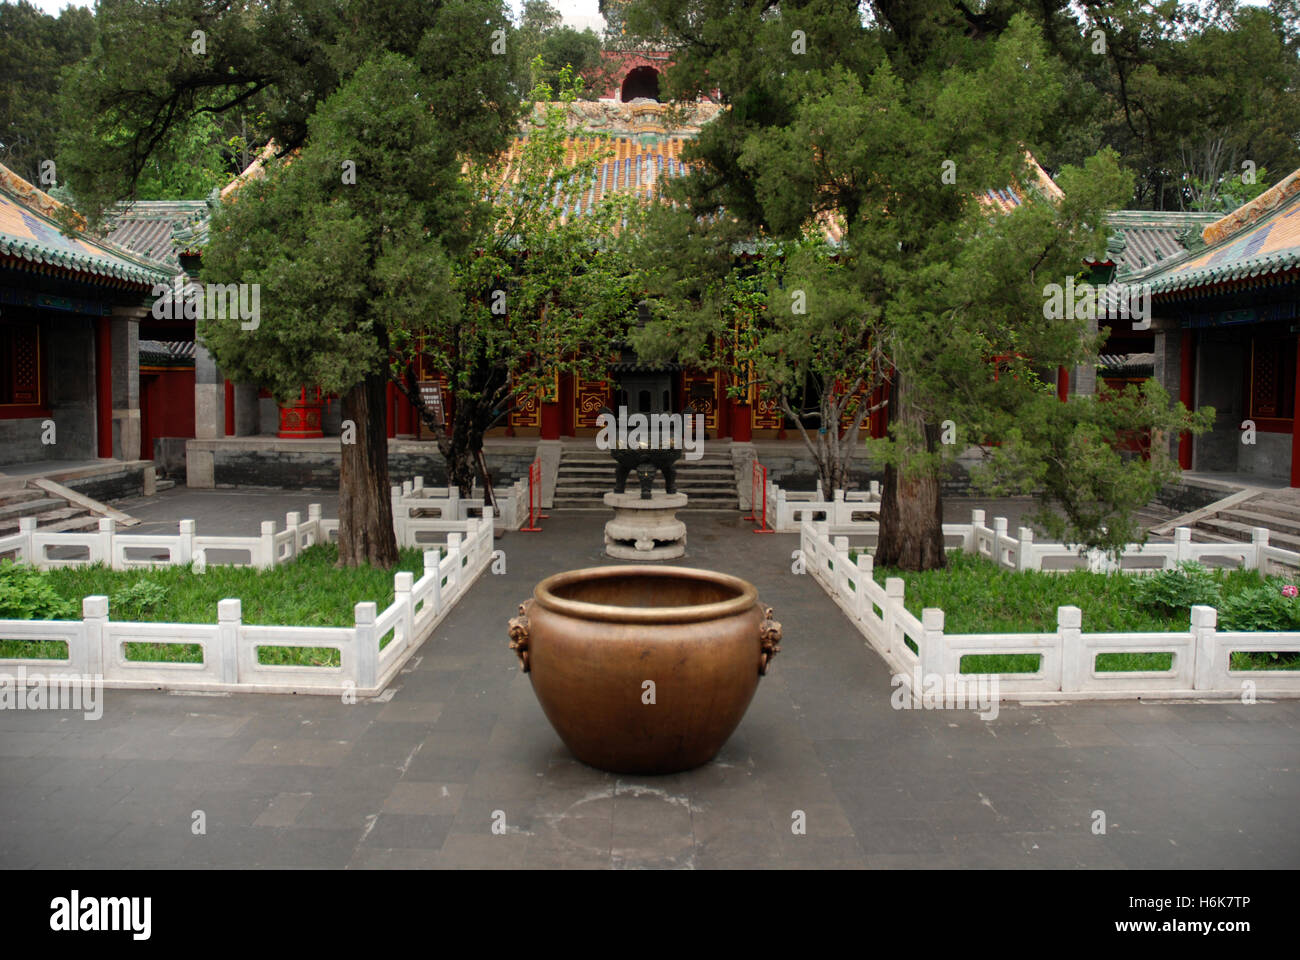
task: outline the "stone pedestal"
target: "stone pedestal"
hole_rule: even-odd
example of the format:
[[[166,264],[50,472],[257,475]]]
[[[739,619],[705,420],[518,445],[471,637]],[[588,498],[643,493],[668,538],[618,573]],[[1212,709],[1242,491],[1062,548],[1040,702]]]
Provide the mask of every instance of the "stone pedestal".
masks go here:
[[[686,507],[688,496],[682,493],[668,494],[656,492],[651,499],[642,499],[638,493],[610,493],[604,495],[605,504],[613,508],[616,514],[605,526],[606,553],[612,557],[631,560],[667,560],[684,556],[686,539],[686,525],[675,517],[676,510]]]

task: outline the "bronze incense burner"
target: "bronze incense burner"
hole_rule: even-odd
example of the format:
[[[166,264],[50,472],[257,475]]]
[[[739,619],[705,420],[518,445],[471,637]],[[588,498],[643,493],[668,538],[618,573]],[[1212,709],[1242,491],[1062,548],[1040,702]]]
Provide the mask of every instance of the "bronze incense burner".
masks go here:
[[[657,774],[687,770],[710,761],[738,726],[772,658],[780,651],[781,627],[758,602],[756,588],[745,580],[721,573],[691,568],[625,565],[591,568],[556,574],[542,581],[509,624],[510,648],[516,652],[549,722],[576,757],[591,766],[618,773]]]

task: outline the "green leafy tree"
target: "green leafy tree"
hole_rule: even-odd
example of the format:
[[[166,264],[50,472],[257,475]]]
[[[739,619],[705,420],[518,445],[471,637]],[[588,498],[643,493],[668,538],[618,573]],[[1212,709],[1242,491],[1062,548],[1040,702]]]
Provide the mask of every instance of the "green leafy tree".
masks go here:
[[[1280,12],[1228,1],[1210,5],[1186,3],[1150,4],[1124,0],[1118,3],[1089,5],[1089,21],[1107,34],[1103,73],[1096,78],[1112,110],[1104,135],[1137,174],[1137,204],[1158,209],[1214,209],[1214,197],[1225,180],[1249,185],[1259,182],[1258,170],[1265,167],[1288,172],[1300,164],[1300,100],[1294,94],[1300,79],[1300,62]]]
[[[590,29],[579,30],[563,24],[560,12],[545,0],[526,0],[518,26],[513,33],[509,44],[514,57],[516,84],[521,100],[530,96],[538,84],[545,84],[554,91],[562,89],[561,70],[567,66],[584,81],[586,91],[602,92],[612,80],[615,63],[604,59],[602,39]]]
[[[1109,546],[1126,526],[1131,500],[1113,485],[1097,482],[1075,497],[1067,483],[1080,472],[1099,481],[1121,455],[1109,445],[1107,429],[1196,429],[1198,425],[1152,390],[1110,405],[1088,400],[1059,405],[1041,374],[1095,357],[1096,341],[1084,319],[1049,317],[1043,303],[1047,284],[1064,282],[1105,245],[1104,214],[1127,198],[1132,184],[1109,151],[1059,174],[1064,197],[1045,194],[1025,156],[1055,118],[1063,90],[1059,72],[1032,22],[1022,15],[978,42],[941,20],[906,20],[906,30],[849,22],[842,7],[784,5],[776,16],[722,0],[688,6],[713,14],[683,21],[676,0],[645,0],[686,36],[669,85],[716,86],[732,108],[707,127],[687,159],[698,166],[683,183],[682,208],[661,213],[647,262],[661,264],[680,251],[692,264],[659,270],[651,287],[668,305],[663,323],[693,331],[661,330],[638,341],[638,348],[672,344],[684,360],[716,336],[734,242],[745,234],[760,236],[760,252],[771,259],[764,324],[758,331],[755,374],[800,427],[827,489],[843,486],[866,404],[854,399],[884,385],[888,394],[890,436],[872,447],[886,467],[877,562],[915,570],[944,566],[941,487],[947,464],[969,446],[991,450],[983,481],[1020,482],[1067,509],[1074,541]],[[1126,462],[1127,475],[1160,478],[1167,457]],[[1011,186],[1021,199],[1004,211],[992,197]],[[752,54],[739,63],[725,51],[746,37]],[[812,412],[796,403],[812,383],[818,401]],[[794,27],[805,33],[805,54],[790,43]],[[828,229],[838,236],[832,250],[820,238]]]
[[[362,66],[312,117],[305,145],[293,158],[274,166],[265,179],[248,183],[214,217],[202,268],[204,281],[259,283],[262,318],[252,331],[237,317],[224,321],[206,319],[199,333],[223,370],[238,378],[267,385],[282,399],[295,395],[304,384],[342,395],[343,437],[340,483],[340,564],[394,563],[397,556],[389,501],[385,404],[391,354],[420,333],[436,328],[437,317],[456,311],[448,293],[452,281],[451,252],[464,244],[462,220],[473,202],[458,177],[458,152],[428,105],[428,87],[411,61],[391,51]]]
[[[388,489],[385,399],[393,331],[449,308],[450,259],[462,251],[474,202],[465,192],[458,175],[466,160],[498,154],[518,120],[520,104],[511,94],[509,58],[491,52],[509,24],[499,0],[294,0],[273,4],[180,0],[156,6],[106,0],[98,8],[99,33],[93,55],[69,77],[66,108],[87,136],[69,155],[74,189],[89,213],[136,193],[151,161],[176,142],[196,116],[258,117],[262,135],[273,137],[286,162],[272,163],[266,180],[249,182],[214,217],[203,277],[210,282],[259,284],[261,313],[256,329],[244,329],[240,320],[206,319],[197,332],[227,374],[266,385],[283,400],[310,385],[343,396],[343,415],[356,431],[341,452],[339,563],[392,565],[396,557]]]
[[[448,372],[453,412],[450,435],[435,429],[450,479],[468,496],[485,431],[503,422],[524,398],[550,398],[562,371],[603,380],[610,356],[625,333],[643,286],[641,271],[631,255],[631,236],[636,233],[641,208],[629,194],[612,194],[588,204],[601,162],[613,153],[603,136],[566,133],[566,111],[582,87],[571,67],[560,71],[560,100],[545,109],[544,119],[503,162],[475,165],[464,174],[466,192],[484,201],[476,216],[477,233],[450,269],[456,307],[434,315],[424,327],[393,338],[394,378],[428,424],[437,428],[417,389],[418,353],[431,368]],[[557,93],[543,83],[534,90],[534,100],[550,103]]]
[[[196,115],[210,114],[218,119],[225,139],[239,134],[241,117],[258,117],[257,141],[274,141],[281,157],[303,146],[314,110],[366,61],[382,50],[395,52],[418,64],[426,99],[445,131],[466,155],[494,154],[517,119],[520,97],[511,91],[510,57],[492,52],[510,26],[501,0],[283,0],[275,3],[184,0],[145,4],[127,0],[101,0],[96,10],[97,32],[91,54],[71,70],[62,88],[64,128],[75,132],[60,152],[60,174],[66,173],[83,213],[93,220],[115,201],[136,197],[152,163],[180,147]]]
[[[42,162],[56,160],[62,126],[58,108],[61,70],[83,59],[90,51],[95,29],[93,14],[86,8],[68,6],[56,17],[44,13],[25,0],[0,3],[0,162],[28,181],[49,188],[52,184],[41,184]],[[53,172],[61,180],[63,176],[56,163]]]
[[[235,172],[227,161],[219,125],[211,114],[201,113],[195,115],[189,124],[178,131],[172,149],[157,151],[146,166],[137,185],[137,194],[141,199],[158,200],[203,199],[214,189],[226,185]]]
[[[1038,156],[1052,171],[1067,163],[1077,164],[1101,146],[1113,147],[1136,177],[1131,207],[1154,209],[1218,209],[1220,186],[1235,181],[1246,188],[1263,181],[1262,168],[1288,172],[1300,164],[1300,103],[1294,95],[1300,72],[1294,0],[1274,0],[1266,6],[1224,0],[1213,3],[1131,0],[1015,0],[983,6],[979,15],[985,35],[1003,32],[1018,9],[1036,18],[1063,73],[1068,93],[1050,142]],[[888,10],[909,4],[881,3],[874,6]]]

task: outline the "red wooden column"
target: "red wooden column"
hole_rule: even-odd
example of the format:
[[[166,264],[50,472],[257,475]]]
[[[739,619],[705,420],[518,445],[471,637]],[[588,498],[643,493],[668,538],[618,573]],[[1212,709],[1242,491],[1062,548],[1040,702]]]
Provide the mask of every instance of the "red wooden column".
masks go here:
[[[1293,409],[1292,444],[1290,480],[1289,485],[1293,487],[1300,487],[1300,412]],[[1300,337],[1297,337],[1297,367],[1296,384],[1300,387]]]
[[[236,434],[234,394],[234,386],[231,381],[225,379],[224,384],[225,436],[233,438]]]
[[[717,436],[719,440],[726,438],[740,440],[741,438],[734,436],[734,429],[732,420],[734,405],[727,394],[727,374],[719,372],[716,376],[715,380],[717,416]]]
[[[396,433],[403,436],[411,436],[415,434],[414,423],[415,418],[414,407],[404,394],[394,387],[397,402]]]
[[[1180,402],[1190,411],[1194,409],[1194,365],[1195,361],[1194,332],[1189,329],[1181,332],[1180,353]],[[1178,450],[1178,461],[1181,469],[1190,470],[1192,466],[1192,437],[1190,433],[1184,432],[1179,435]],[[1295,470],[1294,448],[1292,474],[1294,484]]]
[[[1070,374],[1066,367],[1062,366],[1058,366],[1057,383],[1057,394],[1059,402],[1068,402],[1070,387]]]
[[[97,457],[111,459],[113,455],[113,443],[112,428],[111,317],[99,317],[96,330],[96,393]],[[123,456],[130,456],[125,450]]]
[[[386,386],[386,437],[389,439],[395,438],[397,432],[395,420],[397,388],[393,382],[389,381]]]
[[[539,406],[540,410],[540,434],[542,439],[549,440],[559,440],[561,433],[561,409],[559,403],[541,402]]]

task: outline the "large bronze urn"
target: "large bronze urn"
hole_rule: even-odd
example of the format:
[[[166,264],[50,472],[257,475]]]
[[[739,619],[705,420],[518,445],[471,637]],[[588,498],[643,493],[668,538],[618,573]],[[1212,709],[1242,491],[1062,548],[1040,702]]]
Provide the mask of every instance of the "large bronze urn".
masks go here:
[[[742,579],[713,571],[677,567],[628,565],[591,568],[556,574],[542,581],[509,624],[510,646],[516,652],[547,718],[574,756],[593,767],[618,773],[663,774],[694,768],[713,758],[740,722],[771,659],[780,650],[781,626],[758,604],[756,587]]]

